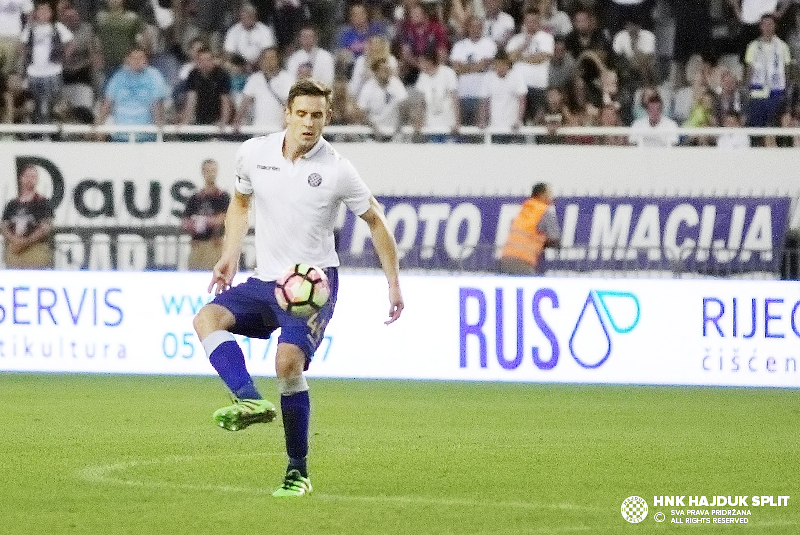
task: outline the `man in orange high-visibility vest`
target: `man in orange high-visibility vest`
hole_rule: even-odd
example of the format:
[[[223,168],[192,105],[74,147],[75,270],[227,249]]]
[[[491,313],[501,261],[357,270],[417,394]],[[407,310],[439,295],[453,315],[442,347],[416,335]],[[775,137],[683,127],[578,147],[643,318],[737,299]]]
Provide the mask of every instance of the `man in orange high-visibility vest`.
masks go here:
[[[532,275],[537,273],[537,269],[541,255],[545,247],[558,247],[560,243],[561,233],[553,204],[553,199],[548,183],[537,183],[532,190],[531,197],[524,202],[519,213],[512,222],[508,238],[502,250],[500,261],[500,271],[507,274],[524,275]]]

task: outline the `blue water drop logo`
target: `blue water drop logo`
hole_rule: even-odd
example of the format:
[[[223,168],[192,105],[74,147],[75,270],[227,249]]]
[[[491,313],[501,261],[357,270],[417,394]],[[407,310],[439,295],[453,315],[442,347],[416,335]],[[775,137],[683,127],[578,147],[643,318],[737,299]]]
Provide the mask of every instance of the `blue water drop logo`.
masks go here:
[[[610,357],[612,345],[611,338],[604,317],[608,319],[608,323],[617,334],[625,334],[632,331],[638,324],[641,312],[639,300],[634,294],[628,292],[606,291],[590,291],[579,316],[569,341],[569,348],[572,355],[578,364],[585,368],[590,369],[599,367]]]
[[[590,369],[596,368],[603,364],[611,354],[611,340],[594,297],[594,292],[590,292],[585,302],[569,341],[569,348],[573,357],[580,366]],[[590,309],[594,312],[587,314]],[[576,345],[576,339],[578,343],[579,348]]]

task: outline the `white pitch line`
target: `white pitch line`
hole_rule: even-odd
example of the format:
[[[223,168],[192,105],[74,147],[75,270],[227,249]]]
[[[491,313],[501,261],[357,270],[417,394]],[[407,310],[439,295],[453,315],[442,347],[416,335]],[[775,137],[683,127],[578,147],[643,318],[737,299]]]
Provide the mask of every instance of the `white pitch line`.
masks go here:
[[[154,488],[167,488],[194,491],[207,491],[256,494],[271,494],[271,489],[230,485],[196,484],[160,481],[128,479],[115,474],[140,466],[163,464],[181,464],[196,460],[203,460],[215,457],[251,457],[255,455],[284,455],[280,453],[265,453],[251,454],[236,454],[171,456],[146,460],[134,460],[104,465],[88,466],[78,471],[76,476],[85,481],[97,484],[112,484],[135,487]],[[360,502],[436,505],[448,507],[481,507],[537,510],[541,509],[605,513],[603,508],[564,503],[542,503],[519,501],[497,501],[475,500],[467,498],[442,498],[418,496],[388,495],[365,496],[329,494],[314,492],[313,497],[318,499]],[[572,530],[588,530],[589,528],[577,527]]]

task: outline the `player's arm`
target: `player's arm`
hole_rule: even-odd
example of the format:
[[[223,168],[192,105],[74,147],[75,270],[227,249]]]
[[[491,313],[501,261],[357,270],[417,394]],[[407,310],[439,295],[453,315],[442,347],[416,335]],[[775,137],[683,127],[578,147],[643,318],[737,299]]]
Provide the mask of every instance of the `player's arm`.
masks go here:
[[[249,228],[249,212],[251,196],[236,191],[228,206],[225,218],[225,234],[223,244],[223,251],[221,257],[214,267],[212,274],[212,280],[208,288],[208,292],[217,295],[229,288],[237,271],[241,254],[243,242]]]
[[[401,315],[404,305],[399,283],[399,259],[396,242],[389,230],[383,211],[375,198],[370,197],[370,208],[360,216],[368,225],[371,233],[373,246],[378,256],[389,285],[389,298],[390,302],[389,319],[385,321],[387,325],[397,320]]]

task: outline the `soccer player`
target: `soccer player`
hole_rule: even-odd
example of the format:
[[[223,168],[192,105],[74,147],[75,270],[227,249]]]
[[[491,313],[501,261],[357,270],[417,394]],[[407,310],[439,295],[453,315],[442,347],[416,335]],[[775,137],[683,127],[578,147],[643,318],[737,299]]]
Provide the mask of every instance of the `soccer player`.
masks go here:
[[[215,412],[214,419],[224,429],[237,430],[257,422],[270,422],[276,415],[275,406],[262,398],[246,368],[243,354],[232,333],[265,339],[280,326],[276,360],[276,371],[286,448],[289,460],[283,483],[272,495],[278,497],[304,496],[312,490],[307,469],[308,435],[310,408],[308,385],[303,373],[308,367],[334,309],[338,284],[337,268],[339,261],[334,246],[333,227],[341,202],[368,223],[373,244],[388,282],[389,314],[387,325],[399,318],[404,306],[399,283],[399,263],[396,243],[387,226],[383,212],[351,163],[337,153],[320,134],[330,119],[331,89],[314,79],[300,79],[291,87],[285,112],[287,130],[245,141],[237,152],[235,191],[226,215],[223,253],[214,268],[208,290],[217,296],[200,310],[194,320],[194,327],[212,364],[233,395],[234,403]],[[274,296],[275,281],[287,268],[296,263],[307,263],[323,268],[331,284],[331,295],[325,306],[316,314],[307,319],[295,317],[280,308]],[[256,255],[257,259],[255,274],[245,282],[231,287],[239,263],[243,239],[249,228],[247,214],[254,198]]]

